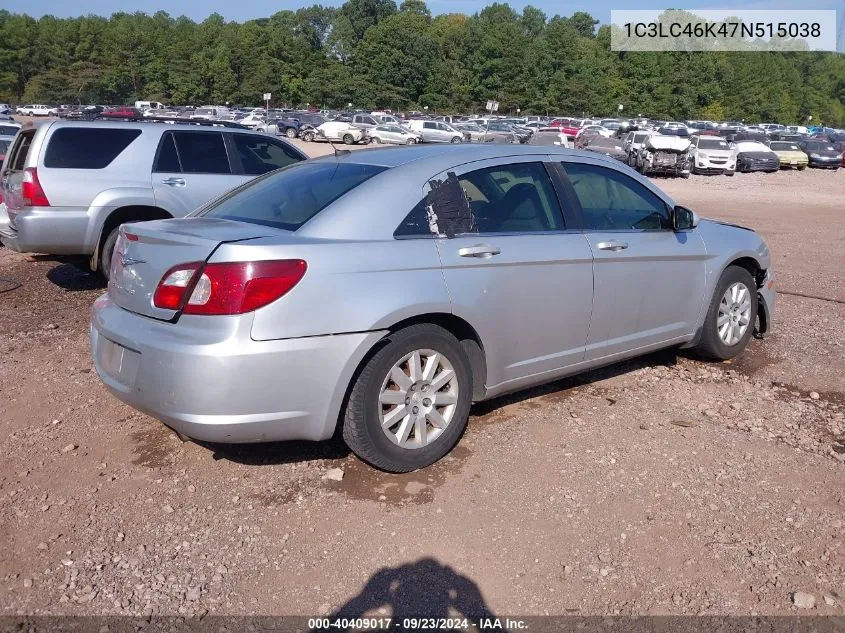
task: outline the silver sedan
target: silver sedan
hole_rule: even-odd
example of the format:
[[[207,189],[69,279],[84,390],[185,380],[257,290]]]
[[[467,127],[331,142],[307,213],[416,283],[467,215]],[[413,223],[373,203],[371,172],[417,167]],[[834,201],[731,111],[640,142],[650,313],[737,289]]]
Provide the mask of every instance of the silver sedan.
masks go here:
[[[379,125],[368,130],[368,134],[372,141],[379,144],[393,144],[408,145],[421,142],[421,138],[419,134],[406,129],[398,125]]]
[[[751,229],[701,219],[622,163],[596,154],[559,148],[483,144],[372,150],[311,160],[262,176],[186,218],[123,225],[115,253],[108,291],[95,302],[91,319],[92,354],[101,379],[116,396],[187,436],[216,443],[330,438],[339,424],[346,442],[358,456],[381,469],[400,472],[425,467],[448,453],[463,433],[473,403],[666,347],[688,347],[711,359],[728,359],[740,353],[754,332],[770,329],[774,310],[774,276],[766,243]]]

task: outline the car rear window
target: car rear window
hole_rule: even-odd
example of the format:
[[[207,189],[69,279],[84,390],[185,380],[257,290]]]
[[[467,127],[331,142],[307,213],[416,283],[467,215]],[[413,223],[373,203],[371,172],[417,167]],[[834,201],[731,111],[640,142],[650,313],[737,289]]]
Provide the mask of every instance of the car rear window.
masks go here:
[[[6,125],[0,124],[0,135],[7,136],[14,136],[21,128],[17,126]]]
[[[136,129],[92,127],[70,127],[56,130],[50,138],[44,159],[44,166],[52,168],[81,169],[101,169],[107,166],[133,142],[142,132]]]
[[[252,223],[291,231],[295,231],[327,206],[362,183],[385,170],[383,166],[341,162],[327,161],[323,162],[305,162],[294,165],[255,180],[248,185],[198,214],[204,216]]]

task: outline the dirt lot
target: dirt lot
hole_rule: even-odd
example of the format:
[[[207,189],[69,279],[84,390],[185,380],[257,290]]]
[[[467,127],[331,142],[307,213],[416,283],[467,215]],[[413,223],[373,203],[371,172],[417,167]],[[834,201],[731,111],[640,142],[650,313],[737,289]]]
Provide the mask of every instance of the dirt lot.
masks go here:
[[[439,614],[450,608],[476,614],[484,605],[495,614],[741,614],[845,613],[845,234],[844,173],[808,172],[659,181],[676,199],[706,215],[750,225],[763,233],[772,249],[780,294],[775,331],[733,363],[705,364],[670,351],[474,407],[467,433],[450,457],[425,471],[399,476],[377,472],[357,461],[339,442],[230,447],[183,443],[157,422],[121,404],[101,386],[90,362],[86,328],[89,307],[104,285],[68,265],[45,259],[30,261],[0,248],[0,276],[22,285],[0,295],[0,439],[0,614],[191,614],[202,613],[327,614],[348,604],[348,613],[380,608]],[[344,471],[342,482],[324,478],[335,467]]]

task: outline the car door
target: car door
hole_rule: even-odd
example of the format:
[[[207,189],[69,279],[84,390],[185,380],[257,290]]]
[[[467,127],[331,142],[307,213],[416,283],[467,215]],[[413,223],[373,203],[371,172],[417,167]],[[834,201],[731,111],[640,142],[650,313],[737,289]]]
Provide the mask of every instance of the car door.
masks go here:
[[[620,169],[585,158],[563,162],[567,180],[579,205],[580,219],[594,258],[594,279],[595,289],[592,320],[586,350],[587,361],[606,357],[631,355],[634,351],[683,339],[694,333],[704,297],[707,253],[704,242],[697,229],[679,232],[673,231],[670,206],[656,192]]]
[[[591,250],[582,232],[568,230],[556,189],[549,175],[546,155],[528,155],[472,162],[437,176],[432,181],[441,197],[435,196],[431,208],[435,215],[443,209],[435,221],[436,241],[454,313],[468,321],[478,332],[485,346],[488,388],[499,388],[582,362],[584,357],[591,312],[593,287]],[[469,222],[455,222],[448,194],[444,207],[443,197],[450,183],[459,196],[452,196]],[[450,224],[459,231],[453,234]]]
[[[249,180],[252,176],[233,173],[223,133],[218,129],[166,132],[162,136],[153,166],[153,188],[157,203],[178,217],[182,217],[225,192]]]
[[[423,121],[421,133],[424,141],[429,142],[440,142],[439,133],[437,127],[437,123],[432,121]]]

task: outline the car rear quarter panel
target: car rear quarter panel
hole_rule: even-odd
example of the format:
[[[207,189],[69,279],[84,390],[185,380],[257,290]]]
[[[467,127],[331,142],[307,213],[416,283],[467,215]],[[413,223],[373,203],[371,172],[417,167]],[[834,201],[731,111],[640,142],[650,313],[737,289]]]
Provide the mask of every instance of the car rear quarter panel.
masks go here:
[[[256,312],[251,334],[253,340],[269,340],[381,330],[407,318],[431,312],[450,313],[450,304],[434,239],[396,240],[392,238],[388,240],[361,241],[307,240],[302,243],[279,245],[273,237],[220,246],[209,261],[246,261],[270,259],[304,259],[307,263],[307,270],[303,279],[285,296]]]

